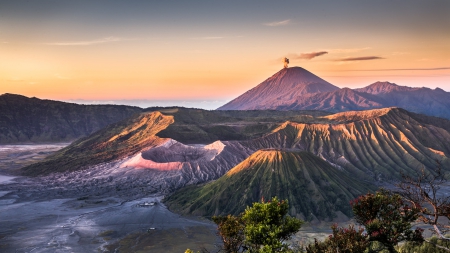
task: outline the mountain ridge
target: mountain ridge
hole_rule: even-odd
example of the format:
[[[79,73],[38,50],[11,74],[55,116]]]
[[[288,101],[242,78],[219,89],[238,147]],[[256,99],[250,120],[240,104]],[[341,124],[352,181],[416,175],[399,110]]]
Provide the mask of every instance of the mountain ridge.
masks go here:
[[[233,214],[237,215],[245,210],[245,208],[255,202],[277,196],[281,199],[288,199],[290,206],[289,214],[308,221],[316,219],[322,220],[327,219],[331,220],[343,214],[348,218],[352,215],[348,202],[361,194],[375,189],[376,187],[366,182],[355,181],[346,173],[337,169],[318,157],[308,152],[283,149],[265,149],[257,151],[233,168],[220,178],[204,185],[188,187],[176,192],[168,197],[165,201],[169,208],[181,213],[205,216]]]
[[[32,176],[57,172],[72,171],[84,169],[89,166],[126,157],[135,153],[145,148],[149,148],[163,143],[165,139],[157,137],[155,134],[173,123],[173,117],[164,115],[159,112],[145,112],[110,125],[94,133],[90,136],[82,138],[74,142],[65,148],[48,157],[43,161],[21,168],[24,174]]]
[[[270,78],[222,106],[216,110],[315,110],[324,110],[332,112],[339,112],[351,110],[363,110],[390,107],[400,107],[412,112],[427,114],[431,116],[442,117],[450,119],[450,93],[439,88],[433,89],[422,87],[413,87],[401,86],[394,83],[386,82],[376,82],[365,87],[353,89],[345,88],[339,88],[325,81],[319,77],[300,67],[295,67],[281,70]],[[277,76],[283,71],[288,72],[290,71],[295,72],[298,70],[302,73],[308,73],[323,81],[322,84],[314,83],[310,83],[310,86],[317,86],[316,90],[311,88],[311,92],[304,92],[306,86],[298,87],[287,87],[278,79],[272,77]],[[301,75],[294,76],[290,82],[293,83],[307,83],[310,79]],[[335,87],[328,90],[317,88],[325,82],[328,87]],[[281,97],[277,94],[290,94]],[[259,87],[270,87],[270,89],[262,89]]]
[[[395,180],[400,178],[402,172],[413,172],[415,168],[423,167],[429,169],[436,166],[435,161],[439,159],[444,166],[450,165],[450,121],[425,115],[414,114],[399,108],[386,108],[363,111],[344,112],[331,115],[319,115],[313,118],[301,118],[309,121],[287,121],[272,123],[272,127],[256,128],[258,134],[247,135],[250,139],[228,140],[220,140],[221,136],[230,137],[228,129],[233,129],[237,126],[240,131],[247,131],[235,121],[239,118],[223,119],[220,111],[211,111],[211,116],[203,120],[223,120],[220,132],[214,127],[209,129],[194,122],[187,124],[189,119],[171,131],[166,131],[181,118],[174,115],[166,115],[159,112],[147,112],[147,114],[160,115],[165,123],[155,125],[155,129],[147,130],[152,133],[144,138],[140,127],[129,126],[142,119],[136,116],[115,124],[76,142],[40,163],[29,166],[21,170],[27,175],[39,175],[57,172],[78,170],[101,163],[124,159],[124,164],[129,159],[135,159],[127,164],[132,167],[155,169],[174,168],[184,175],[182,180],[185,184],[202,182],[217,178],[258,150],[270,148],[305,151],[319,157],[333,166],[345,170],[362,179],[372,181]],[[179,142],[180,134],[177,129],[189,129],[180,135],[196,135],[195,131],[203,131],[206,136],[212,133],[219,140],[209,139],[208,146],[202,143],[189,145]],[[185,109],[190,112],[182,111],[176,112],[188,115],[193,113],[202,115],[202,111]],[[175,145],[159,146],[169,141]],[[169,167],[170,162],[178,163],[175,167]],[[221,117],[211,117],[215,113],[221,114]],[[215,146],[211,146],[214,141],[221,141]],[[134,133],[125,129],[137,129]],[[158,156],[169,157],[166,159],[158,158]],[[260,124],[251,125],[252,129]],[[196,116],[192,119],[199,118],[204,116]],[[159,135],[165,131],[164,136]]]
[[[86,136],[111,124],[122,120],[142,111],[142,108],[129,106],[117,105],[82,105],[51,100],[32,98],[20,95],[7,93],[0,95],[0,144],[18,143],[67,142]]]

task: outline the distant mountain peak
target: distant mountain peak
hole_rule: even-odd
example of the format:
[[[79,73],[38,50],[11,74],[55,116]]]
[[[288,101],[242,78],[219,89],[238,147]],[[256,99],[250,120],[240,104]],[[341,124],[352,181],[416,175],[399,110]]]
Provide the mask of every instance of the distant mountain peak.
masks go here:
[[[394,83],[392,83],[385,81],[383,82],[379,81],[363,88],[355,89],[356,91],[363,92],[375,95],[380,94],[389,93],[393,91],[408,91],[415,88],[413,88],[405,86],[400,86]]]
[[[301,67],[291,67],[282,69],[266,80],[220,108],[217,110],[246,110],[271,108],[275,105],[285,105],[293,103],[297,97],[305,95],[339,90],[340,89],[305,69]]]
[[[14,98],[18,98],[22,99],[25,98],[29,98],[23,95],[10,93],[3,93],[5,94],[1,94],[0,97],[1,98],[10,98],[8,99]]]
[[[390,86],[394,86],[396,87],[400,85],[397,85],[397,84],[386,81],[378,81],[368,86],[376,87],[374,86],[385,86],[383,87]]]

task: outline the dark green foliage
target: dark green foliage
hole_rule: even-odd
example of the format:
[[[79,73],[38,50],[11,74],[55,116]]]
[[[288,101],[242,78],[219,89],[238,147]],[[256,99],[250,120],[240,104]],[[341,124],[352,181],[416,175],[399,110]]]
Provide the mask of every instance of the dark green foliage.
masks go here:
[[[247,207],[244,213],[237,216],[227,215],[229,216],[214,216],[213,220],[218,226],[218,231],[224,243],[223,250],[228,253],[243,252],[265,252],[269,253],[276,252],[289,252],[288,245],[284,242],[300,229],[303,221],[291,217],[287,215],[289,207],[288,200],[278,200],[277,196],[267,202],[255,202],[251,207]]]
[[[244,230],[245,226],[241,216],[235,216],[229,215],[227,216],[213,216],[212,219],[218,226],[218,233],[222,240],[223,244],[223,250],[228,253],[239,252],[239,251],[243,245],[244,241]]]
[[[355,220],[360,224],[364,226],[369,237],[369,241],[375,241],[380,243],[390,252],[396,252],[395,247],[401,241],[423,242],[422,231],[419,227],[412,231],[411,223],[418,219],[418,210],[409,206],[399,195],[390,193],[385,190],[381,190],[373,194],[370,193],[359,197],[352,202],[352,208],[355,216]]]
[[[433,238],[428,239],[426,243],[420,244],[419,244],[412,242],[407,242],[403,245],[400,247],[399,252],[402,253],[445,253],[449,252],[450,245],[450,241],[446,240],[442,240],[435,237],[431,237]],[[440,248],[437,246],[441,246],[448,249],[446,249]]]
[[[342,253],[385,252],[393,253],[397,252],[396,247],[399,242],[406,241],[420,245],[424,240],[422,234],[423,230],[419,228],[412,230],[412,224],[418,217],[418,210],[409,206],[398,194],[394,194],[382,189],[373,194],[371,193],[363,195],[352,201],[351,205],[355,216],[355,220],[365,228],[356,230],[353,226],[346,228],[339,228],[335,225],[332,226],[333,234],[323,242],[319,242],[315,239],[315,243],[307,246],[306,249],[307,253],[331,253],[338,252]]]
[[[324,242],[319,242],[315,239],[314,244],[309,245],[305,248],[307,253],[333,253],[337,252],[342,253],[361,253],[365,251],[369,246],[368,235],[365,233],[363,228],[355,229],[355,227],[351,225],[347,228],[336,227],[338,226],[333,224],[332,229],[332,233]]]
[[[299,230],[303,222],[300,220],[287,216],[289,205],[287,200],[281,200],[280,202],[276,196],[272,200],[266,203],[254,203],[252,207],[247,207],[242,217],[245,225],[244,233],[245,235],[245,243],[249,250],[249,252],[286,252],[289,246],[283,242],[288,239]]]

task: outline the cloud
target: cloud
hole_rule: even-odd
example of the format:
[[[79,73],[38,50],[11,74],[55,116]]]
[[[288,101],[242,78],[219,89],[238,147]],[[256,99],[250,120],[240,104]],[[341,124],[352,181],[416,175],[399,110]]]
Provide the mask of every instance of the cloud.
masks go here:
[[[364,56],[362,57],[352,57],[342,58],[334,60],[335,61],[343,62],[354,61],[362,61],[371,60],[386,59],[381,57],[375,56]]]
[[[374,69],[356,70],[351,70],[354,71],[425,71],[442,70],[450,70],[450,67],[436,67],[434,68],[400,68],[382,69]]]
[[[328,53],[327,51],[322,51],[318,52],[304,53],[302,53],[299,55],[291,55],[288,57],[295,59],[305,59],[309,60],[314,58]]]
[[[282,26],[290,24],[291,20],[289,19],[281,21],[280,21],[268,23],[264,23],[265,26],[272,26],[270,27]]]
[[[134,39],[130,39],[115,37],[106,37],[104,38],[86,41],[77,41],[63,42],[59,42],[43,43],[47,45],[60,46],[87,46],[99,44],[109,43],[123,41],[132,40],[136,40]]]
[[[327,49],[323,50],[326,51],[330,53],[336,54],[341,53],[353,53],[362,51],[371,49],[371,47],[365,47],[363,48],[353,48],[337,49]]]

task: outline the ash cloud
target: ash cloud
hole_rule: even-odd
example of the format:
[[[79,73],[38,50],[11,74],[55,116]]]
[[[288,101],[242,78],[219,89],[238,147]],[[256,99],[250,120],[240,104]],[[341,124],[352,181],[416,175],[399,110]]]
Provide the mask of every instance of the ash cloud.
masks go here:
[[[320,52],[303,53],[302,53],[298,55],[290,55],[291,58],[298,59],[303,59],[310,60],[316,57],[318,57],[329,53],[326,51],[318,51]]]
[[[354,71],[427,71],[444,70],[450,70],[450,67],[435,67],[433,68],[399,68],[381,69],[369,69],[355,70],[351,70]]]

